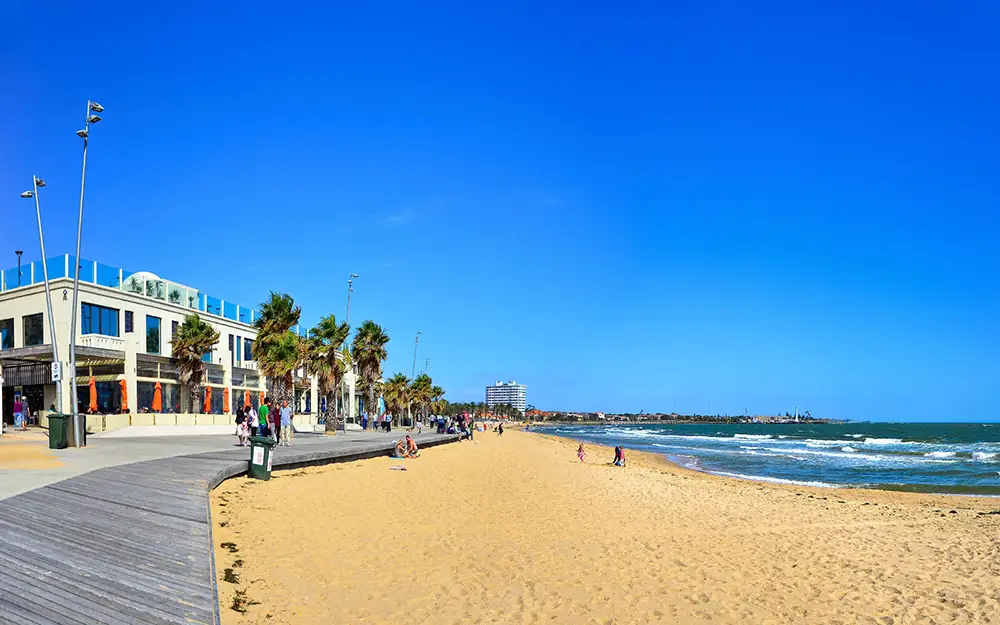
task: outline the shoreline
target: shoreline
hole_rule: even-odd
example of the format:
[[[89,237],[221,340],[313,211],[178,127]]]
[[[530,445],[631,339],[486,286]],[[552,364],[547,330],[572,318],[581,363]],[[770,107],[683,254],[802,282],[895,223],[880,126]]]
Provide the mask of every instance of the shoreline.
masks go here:
[[[795,488],[816,488],[825,491],[865,491],[966,498],[979,498],[996,501],[1000,498],[1000,494],[968,493],[931,490],[917,490],[907,489],[908,484],[899,484],[900,488],[891,488],[868,484],[852,486],[816,481],[810,482],[788,478],[734,474],[690,467],[676,461],[667,453],[645,451],[621,444],[633,454],[661,455],[664,461],[679,470],[690,471],[697,474],[773,486],[789,486]],[[610,449],[613,456],[613,447],[569,436],[554,434],[536,429],[531,429],[527,433],[550,438],[572,441],[579,444]],[[596,425],[594,424],[571,424],[575,425]]]
[[[774,482],[758,479],[730,476],[684,466],[670,459],[667,454],[639,450],[627,447],[630,456],[640,456],[649,460],[660,463],[665,467],[680,474],[786,490],[806,489],[818,493],[833,494],[843,497],[861,493],[876,494],[887,494],[903,497],[909,496],[914,498],[912,503],[919,503],[926,498],[935,501],[940,498],[947,502],[951,498],[958,498],[979,504],[984,508],[1000,504],[1000,495],[987,495],[935,492],[920,492],[863,487],[822,486],[797,482]],[[611,458],[614,453],[614,447],[542,432],[530,431],[526,434],[531,434],[557,442],[577,444],[584,444],[587,449],[594,448],[602,450]]]

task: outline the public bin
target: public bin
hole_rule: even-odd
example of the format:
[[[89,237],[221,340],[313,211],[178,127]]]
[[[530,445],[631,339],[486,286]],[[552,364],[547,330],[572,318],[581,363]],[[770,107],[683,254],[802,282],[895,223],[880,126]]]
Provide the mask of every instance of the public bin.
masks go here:
[[[249,469],[248,473],[251,478],[262,480],[269,480],[271,476],[272,464],[272,452],[276,442],[269,437],[254,436],[250,438],[250,448],[251,456],[249,462]]]
[[[64,449],[68,447],[67,429],[72,415],[57,413],[50,413],[48,416],[49,440],[49,449]]]

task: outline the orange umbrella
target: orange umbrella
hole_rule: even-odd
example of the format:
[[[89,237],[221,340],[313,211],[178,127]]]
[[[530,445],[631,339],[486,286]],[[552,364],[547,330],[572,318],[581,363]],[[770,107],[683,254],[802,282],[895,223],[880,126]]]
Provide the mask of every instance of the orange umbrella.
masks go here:
[[[223,414],[228,414],[230,409],[230,392],[229,387],[225,387],[223,393]]]
[[[208,414],[211,412],[211,399],[212,391],[211,387],[205,387],[205,396],[203,406],[203,413]]]
[[[121,380],[120,379],[121,398],[121,413],[128,413],[128,405],[127,384],[125,379]]]
[[[91,375],[89,381],[89,412],[94,413],[98,412],[98,400],[96,386],[96,381],[93,375]]]
[[[249,390],[245,390],[244,393],[244,408],[248,408],[251,407],[251,395]]]
[[[259,404],[262,405],[264,404],[265,396],[265,392],[260,390],[259,395]]]
[[[157,382],[154,389],[154,394],[152,404],[152,409],[154,412],[158,412],[162,411],[162,389],[161,384]]]

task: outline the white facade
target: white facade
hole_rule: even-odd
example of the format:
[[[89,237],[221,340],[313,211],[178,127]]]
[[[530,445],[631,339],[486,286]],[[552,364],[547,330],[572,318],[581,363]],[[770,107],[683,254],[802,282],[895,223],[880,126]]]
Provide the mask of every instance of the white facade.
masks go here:
[[[150,413],[155,384],[161,384],[162,413],[188,413],[188,389],[179,385],[176,367],[170,357],[172,335],[189,314],[196,313],[218,331],[221,337],[206,360],[203,385],[212,389],[209,412],[196,405],[193,412],[228,416],[245,401],[247,391],[255,406],[266,389],[266,378],[258,373],[252,352],[257,333],[252,324],[256,312],[145,272],[133,273],[84,261],[87,271],[81,270],[76,350],[79,411],[87,413],[91,375],[98,388],[100,414],[122,414],[122,380],[129,413]],[[10,421],[8,413],[15,392],[24,394],[35,412],[46,411],[58,403],[56,386],[48,372],[53,360],[52,340],[39,261],[24,266],[19,288],[16,269],[0,272],[0,362],[5,372],[3,420]],[[62,411],[71,413],[72,403],[69,351],[72,300],[71,255],[48,259],[56,344],[63,370]],[[296,413],[319,413],[317,382],[300,371],[295,375]],[[355,396],[353,374],[347,373],[348,397]],[[345,406],[348,418],[355,416],[355,400]]]
[[[523,413],[526,408],[526,386],[522,384],[517,384],[514,380],[507,382],[498,381],[493,385],[486,387],[486,402],[490,409],[498,405],[511,405],[519,410]]]

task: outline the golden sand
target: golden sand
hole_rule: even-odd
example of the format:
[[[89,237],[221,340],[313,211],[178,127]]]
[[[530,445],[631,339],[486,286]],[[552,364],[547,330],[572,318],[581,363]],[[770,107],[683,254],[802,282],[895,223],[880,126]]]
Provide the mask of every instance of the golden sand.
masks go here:
[[[222,624],[430,623],[435,624],[500,623],[616,624],[637,623],[1000,623],[1000,513],[1000,500],[777,486],[713,477],[677,468],[655,456],[630,452],[627,470],[609,466],[612,451],[589,445],[585,465],[575,458],[576,443],[508,430],[501,439],[491,433],[479,434],[475,445],[466,442],[429,449],[417,460],[378,459],[274,474],[272,481],[229,480],[211,495]],[[388,470],[403,463],[407,472]]]

